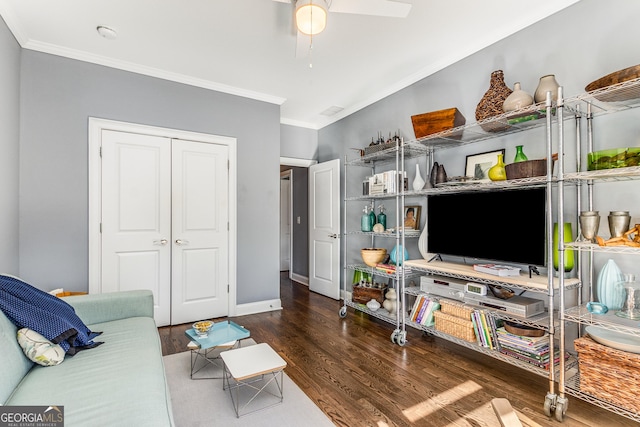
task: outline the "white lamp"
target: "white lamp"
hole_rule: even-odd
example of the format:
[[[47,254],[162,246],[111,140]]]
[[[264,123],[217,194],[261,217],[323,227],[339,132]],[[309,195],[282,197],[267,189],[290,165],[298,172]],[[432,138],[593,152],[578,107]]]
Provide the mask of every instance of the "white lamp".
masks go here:
[[[327,7],[324,0],[298,0],[296,3],[296,10],[295,14],[296,18],[296,25],[299,31],[307,35],[315,35],[320,33],[326,28],[327,12]]]

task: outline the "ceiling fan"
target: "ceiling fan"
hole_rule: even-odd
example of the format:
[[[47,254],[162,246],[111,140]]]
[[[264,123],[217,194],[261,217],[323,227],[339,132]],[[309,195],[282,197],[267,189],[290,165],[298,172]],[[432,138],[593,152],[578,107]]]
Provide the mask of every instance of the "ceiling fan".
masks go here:
[[[324,30],[328,18],[327,12],[358,14],[363,15],[406,18],[412,8],[411,4],[393,0],[272,0],[283,3],[291,3],[294,7],[294,24],[297,36],[296,57],[304,57],[309,53],[312,37]]]

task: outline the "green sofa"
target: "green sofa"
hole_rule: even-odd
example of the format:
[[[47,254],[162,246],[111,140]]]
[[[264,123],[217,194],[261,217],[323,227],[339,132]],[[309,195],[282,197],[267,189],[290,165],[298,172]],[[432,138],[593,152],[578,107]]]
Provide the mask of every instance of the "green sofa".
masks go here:
[[[60,365],[44,367],[31,362],[24,354],[16,339],[17,327],[0,312],[0,403],[13,406],[41,405],[64,406],[64,423],[65,427],[80,426],[174,426],[167,380],[165,374],[159,337],[153,317],[153,294],[149,291],[127,291],[113,293],[66,297],[66,301],[74,307],[78,315],[91,330],[104,332],[95,340],[105,342],[98,347],[81,351],[72,357],[67,355]]]

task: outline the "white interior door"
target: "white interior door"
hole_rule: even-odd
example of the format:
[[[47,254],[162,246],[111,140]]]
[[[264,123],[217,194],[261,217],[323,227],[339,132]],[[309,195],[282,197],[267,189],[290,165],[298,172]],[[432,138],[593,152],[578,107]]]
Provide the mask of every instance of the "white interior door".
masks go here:
[[[334,299],[340,299],[340,282],[339,278],[340,266],[340,193],[339,189],[340,173],[340,162],[338,158],[324,163],[310,166],[309,171],[309,239],[310,244],[309,253],[309,290],[325,295]]]
[[[286,271],[290,270],[291,256],[291,180],[290,178],[291,174],[289,170],[288,173],[281,174],[280,185],[280,271]]]
[[[154,315],[158,325],[170,324],[171,298],[170,294],[171,240],[171,140],[167,138],[103,130],[102,137],[102,245],[101,292],[112,292],[125,290],[150,289],[154,295]]]
[[[173,325],[200,319],[226,316],[228,312],[228,240],[229,236],[228,197],[228,151],[227,146],[179,140],[173,140],[172,149],[172,190],[173,198],[172,222],[173,226],[172,241],[172,296],[171,321]]]
[[[227,316],[229,311],[229,153],[227,145],[187,141],[125,132],[102,130],[102,187],[100,292],[140,289],[150,289],[154,295],[154,317],[159,326],[184,323],[207,318]]]

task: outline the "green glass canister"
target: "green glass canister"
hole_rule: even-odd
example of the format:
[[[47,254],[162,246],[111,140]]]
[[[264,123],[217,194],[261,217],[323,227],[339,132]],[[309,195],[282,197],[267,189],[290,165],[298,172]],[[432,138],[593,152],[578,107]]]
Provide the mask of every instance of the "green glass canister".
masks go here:
[[[369,213],[369,206],[365,206],[363,210],[363,214],[361,218],[361,231],[364,232],[370,232],[372,231],[372,227],[370,218]]]
[[[519,162],[527,161],[529,159],[528,158],[523,151],[523,146],[521,145],[517,146],[516,147],[516,154],[514,159],[514,163]]]
[[[374,205],[372,203],[369,213],[370,231],[373,231],[374,226],[376,223],[377,222],[376,218],[375,209]]]
[[[559,254],[558,247],[559,237],[558,224],[554,222],[553,233],[553,268],[557,271],[559,267]],[[570,272],[574,267],[574,251],[571,249],[564,249],[564,272]],[[564,223],[563,233],[564,233],[563,239],[565,243],[569,243],[573,241],[572,227],[572,223]]]
[[[380,205],[378,208],[380,212],[378,215],[377,219],[378,223],[382,225],[386,231],[387,227],[387,216],[385,213],[385,209],[383,205]]]
[[[507,179],[506,175],[505,164],[503,158],[503,153],[497,155],[497,163],[492,167],[488,171],[488,177],[493,181],[499,181]]]

